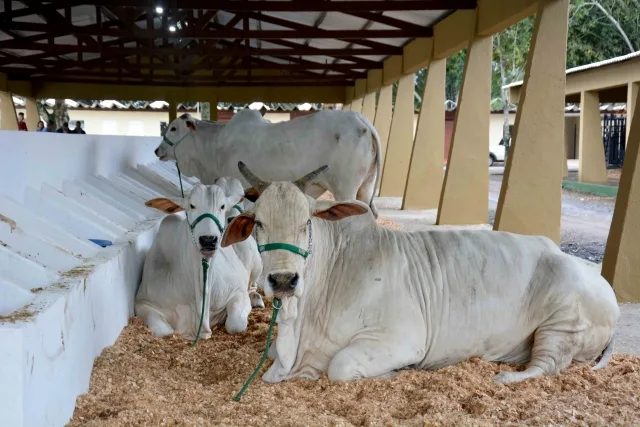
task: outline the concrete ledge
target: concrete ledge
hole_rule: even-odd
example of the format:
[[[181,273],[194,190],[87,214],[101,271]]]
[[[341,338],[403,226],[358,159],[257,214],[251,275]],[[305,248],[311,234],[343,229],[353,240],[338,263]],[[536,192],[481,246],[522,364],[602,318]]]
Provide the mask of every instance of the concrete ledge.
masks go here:
[[[590,183],[586,183],[567,180],[563,180],[562,187],[566,189],[583,193],[591,194],[604,197],[617,197],[618,187],[598,184]]]

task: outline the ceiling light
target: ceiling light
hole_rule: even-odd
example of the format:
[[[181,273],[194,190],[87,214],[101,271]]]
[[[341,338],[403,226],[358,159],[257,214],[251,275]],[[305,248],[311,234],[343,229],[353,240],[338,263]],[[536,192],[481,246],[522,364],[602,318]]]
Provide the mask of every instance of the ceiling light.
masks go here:
[[[155,11],[156,11],[157,14],[162,14],[163,12],[163,8],[161,7],[156,7]]]
[[[169,31],[171,32],[175,32],[176,31],[176,27],[172,25],[172,26],[169,27]]]

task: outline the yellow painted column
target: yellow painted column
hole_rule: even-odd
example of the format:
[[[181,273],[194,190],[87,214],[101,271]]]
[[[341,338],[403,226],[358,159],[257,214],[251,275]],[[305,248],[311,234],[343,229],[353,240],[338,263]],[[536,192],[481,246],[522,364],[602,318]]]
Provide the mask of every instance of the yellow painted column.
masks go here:
[[[626,135],[626,140],[628,140],[630,135],[631,125],[633,119],[635,106],[637,105],[637,102],[640,85],[640,82],[631,82],[628,84],[627,99],[626,108],[627,112]]]
[[[382,175],[380,197],[403,197],[407,176],[413,143],[414,92],[414,74],[402,76],[399,81],[391,125],[385,162]]]
[[[345,104],[342,109],[342,110],[347,111],[351,111],[351,104]]]
[[[17,115],[13,101],[12,94],[8,92],[0,92],[0,130],[13,130],[18,131],[18,126]]]
[[[25,98],[25,103],[26,117],[25,119],[27,126],[28,131],[35,131],[37,127],[37,124],[40,119],[40,116],[37,107],[35,98]]]
[[[168,102],[169,106],[168,110],[169,114],[169,123],[173,122],[177,117],[177,102],[174,100],[170,100],[166,102]]]
[[[603,183],[607,183],[607,178],[604,149],[602,135],[601,117],[599,106],[599,92],[588,91],[581,93],[580,115],[579,169],[579,182]]]
[[[563,162],[563,178],[567,178],[569,176],[568,171],[568,160],[566,152],[566,144],[563,144],[564,159]]]
[[[376,92],[366,94],[363,100],[362,110],[362,114],[372,123],[374,122],[376,110]]]
[[[384,167],[386,157],[386,153],[391,125],[393,108],[392,103],[392,85],[390,85],[381,87],[379,97],[375,113],[374,126],[379,134],[381,147],[381,163]]]
[[[507,231],[522,234],[547,236],[558,244],[560,240],[561,200],[561,188],[564,171],[567,167],[564,138],[565,76],[569,0],[553,0],[539,2],[531,44],[528,55],[523,87],[520,97],[509,159],[506,166],[494,223],[494,230]]]
[[[440,225],[481,224],[488,224],[488,202],[489,172],[488,168],[490,121],[492,37],[481,37],[475,36],[468,45],[462,84],[460,91],[450,148],[440,201],[436,224]]]
[[[432,60],[428,68],[422,100],[423,100],[418,119],[403,202],[402,209],[414,210],[438,208],[443,179],[445,120],[445,104],[446,58]]]
[[[362,98],[358,98],[353,101],[351,105],[351,111],[357,112],[360,113],[362,112],[363,103],[363,99]]]
[[[636,98],[632,123],[627,142],[624,162],[609,235],[605,251],[602,267],[602,274],[612,285],[620,302],[640,302],[640,247],[638,243],[640,239],[640,109]]]
[[[210,120],[213,121],[217,121],[218,119],[218,111],[217,107],[218,103],[218,99],[214,98],[210,103]]]

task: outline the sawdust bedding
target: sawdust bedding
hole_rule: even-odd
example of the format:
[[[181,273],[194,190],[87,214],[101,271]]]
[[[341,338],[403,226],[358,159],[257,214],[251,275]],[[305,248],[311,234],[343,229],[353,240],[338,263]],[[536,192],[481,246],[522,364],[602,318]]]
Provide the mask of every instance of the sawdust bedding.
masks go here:
[[[257,376],[239,403],[232,400],[259,361],[264,348],[272,306],[267,302],[267,309],[251,312],[248,330],[241,335],[228,335],[222,326],[215,328],[212,339],[198,342],[195,348],[179,336],[155,338],[139,318],[132,319],[115,344],[105,349],[95,362],[89,393],[78,398],[75,412],[69,426],[271,426],[479,426],[502,425],[627,426],[640,425],[640,358],[616,354],[609,366],[598,372],[591,371],[589,366],[573,364],[563,375],[544,377],[513,385],[496,385],[489,380],[499,369],[515,369],[509,366],[489,363],[477,358],[436,371],[419,371],[405,370],[392,380],[370,379],[347,383],[331,383],[325,378],[316,381],[298,380],[277,384],[266,384]],[[262,372],[271,364],[268,360]]]

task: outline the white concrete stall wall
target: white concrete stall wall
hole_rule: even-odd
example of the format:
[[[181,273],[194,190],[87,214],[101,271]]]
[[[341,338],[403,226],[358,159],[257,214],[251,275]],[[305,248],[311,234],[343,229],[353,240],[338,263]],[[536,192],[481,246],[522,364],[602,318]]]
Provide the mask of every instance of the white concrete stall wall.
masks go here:
[[[153,240],[162,214],[143,205],[147,199],[160,196],[179,197],[178,181],[171,164],[157,163],[153,151],[159,142],[158,138],[52,134],[0,131],[0,179],[2,183],[0,187],[0,425],[14,427],[65,426],[74,411],[76,396],[87,391],[94,359],[104,347],[113,344],[133,312],[133,298],[140,280],[143,260]],[[111,240],[113,245],[102,249],[89,238]]]

